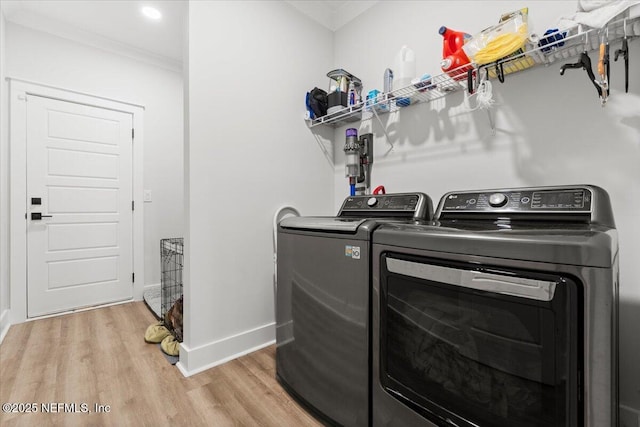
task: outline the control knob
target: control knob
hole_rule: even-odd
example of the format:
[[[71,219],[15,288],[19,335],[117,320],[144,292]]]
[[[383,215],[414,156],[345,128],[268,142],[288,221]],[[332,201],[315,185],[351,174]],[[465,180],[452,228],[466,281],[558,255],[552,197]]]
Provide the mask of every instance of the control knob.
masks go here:
[[[377,206],[378,200],[374,197],[370,197],[367,201],[367,205],[370,207],[374,207],[376,204]]]
[[[507,204],[508,198],[502,193],[495,193],[491,195],[490,194],[489,201],[490,206],[495,207],[501,207]]]

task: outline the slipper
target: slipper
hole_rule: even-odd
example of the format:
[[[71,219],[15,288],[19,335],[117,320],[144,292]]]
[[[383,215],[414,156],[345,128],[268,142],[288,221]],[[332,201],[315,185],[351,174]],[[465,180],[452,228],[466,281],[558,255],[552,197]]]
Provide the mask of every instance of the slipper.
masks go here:
[[[179,356],[179,343],[173,335],[169,335],[162,340],[161,345],[161,349],[167,354],[171,356]]]
[[[150,325],[147,329],[145,333],[145,341],[149,343],[159,343],[168,336],[170,335],[170,331],[163,325],[163,322],[158,322],[158,323]]]

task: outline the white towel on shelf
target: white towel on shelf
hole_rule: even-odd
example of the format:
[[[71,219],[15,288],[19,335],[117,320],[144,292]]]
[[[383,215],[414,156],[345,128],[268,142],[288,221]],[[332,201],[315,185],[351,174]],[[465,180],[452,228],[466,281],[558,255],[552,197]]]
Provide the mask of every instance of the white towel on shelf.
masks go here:
[[[579,24],[594,28],[603,28],[611,21],[626,11],[631,7],[635,5],[640,4],[640,0],[578,0],[578,10],[573,16],[565,17],[560,19],[558,26],[564,29],[573,27]]]

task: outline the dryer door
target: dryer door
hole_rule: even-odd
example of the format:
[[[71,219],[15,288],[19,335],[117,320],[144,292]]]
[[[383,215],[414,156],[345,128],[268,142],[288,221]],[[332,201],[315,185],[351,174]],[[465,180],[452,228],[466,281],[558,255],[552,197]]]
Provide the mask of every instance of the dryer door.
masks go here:
[[[579,323],[580,288],[572,279],[552,274],[543,274],[403,255],[388,253],[381,258],[379,333],[379,361],[380,384],[387,392],[439,425],[513,427],[581,426],[580,380],[582,365]]]

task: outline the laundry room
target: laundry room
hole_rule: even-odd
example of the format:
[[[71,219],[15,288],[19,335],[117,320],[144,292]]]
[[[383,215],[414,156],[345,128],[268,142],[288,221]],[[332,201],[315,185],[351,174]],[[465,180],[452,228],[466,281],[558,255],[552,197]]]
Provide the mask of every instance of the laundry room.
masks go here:
[[[491,1],[24,1],[0,2],[0,401],[14,405],[0,417],[8,426],[35,419],[20,403],[109,404],[112,411],[85,422],[99,424],[190,423],[194,425],[510,425],[599,426],[640,427],[640,343],[634,326],[640,322],[640,225],[640,173],[640,4],[636,1],[543,0]],[[48,194],[34,194],[32,152],[26,125],[34,105],[56,118],[65,99],[81,106],[84,115],[126,124],[126,140],[133,140],[127,178],[111,200],[110,159],[127,157],[106,140],[90,144],[103,159],[83,160],[92,154],[71,136],[75,148],[49,148]],[[159,320],[144,303],[144,292],[161,288],[163,268],[161,240],[183,238],[181,335],[176,366],[142,338],[148,326]],[[410,383],[421,361],[403,359],[402,331],[425,330],[428,315],[443,322],[428,326],[461,351],[454,357],[442,346],[428,354],[438,360],[476,357],[474,365],[455,368],[473,379],[467,384],[444,378],[441,386]],[[62,229],[52,202],[58,193],[75,215],[96,214],[94,231],[73,239],[73,253],[127,245],[129,252],[96,252],[83,268],[51,260],[68,243],[32,239],[31,230]],[[449,402],[421,401],[427,391],[439,390],[448,399],[465,386],[490,410],[483,414],[433,410]],[[484,307],[489,314],[483,341],[447,317],[447,307]],[[83,274],[126,274],[126,283],[112,296],[65,285],[71,275],[80,285],[96,281]],[[487,291],[462,283],[502,283],[508,278],[535,291],[500,291],[497,299],[472,299]],[[418,285],[447,276],[469,290],[469,299],[444,287],[425,298]],[[551,356],[547,341],[528,340],[501,326],[517,319],[539,337],[556,334]],[[481,365],[512,372],[519,380],[507,383],[517,402],[496,398],[503,374],[487,373]],[[514,50],[479,44],[484,36],[498,37],[502,31],[522,38]],[[83,413],[39,414],[38,425],[82,422]],[[74,288],[69,307],[49,295],[36,274],[47,274],[57,292]],[[401,304],[404,310],[425,311],[385,328],[381,320]],[[76,334],[81,344],[55,344],[45,361],[40,340],[49,331],[61,343]],[[80,196],[58,191],[79,174],[89,174]],[[113,203],[133,216],[116,224],[100,204]],[[157,22],[142,21],[139,8],[152,5],[163,14]],[[54,385],[66,376],[80,382],[88,374],[98,386]],[[167,409],[155,400],[159,387],[173,387]],[[519,343],[502,349],[489,343],[498,334]],[[65,124],[65,132],[85,132],[83,124]],[[385,209],[385,221],[370,217],[375,209]],[[110,341],[90,342],[101,330]],[[509,416],[527,404],[538,409]],[[379,378],[389,368],[391,384]],[[495,56],[481,61],[482,48]],[[407,346],[404,355],[425,349]],[[118,328],[130,333],[119,342]],[[330,305],[340,299],[343,312]],[[383,341],[395,349],[385,354]]]

